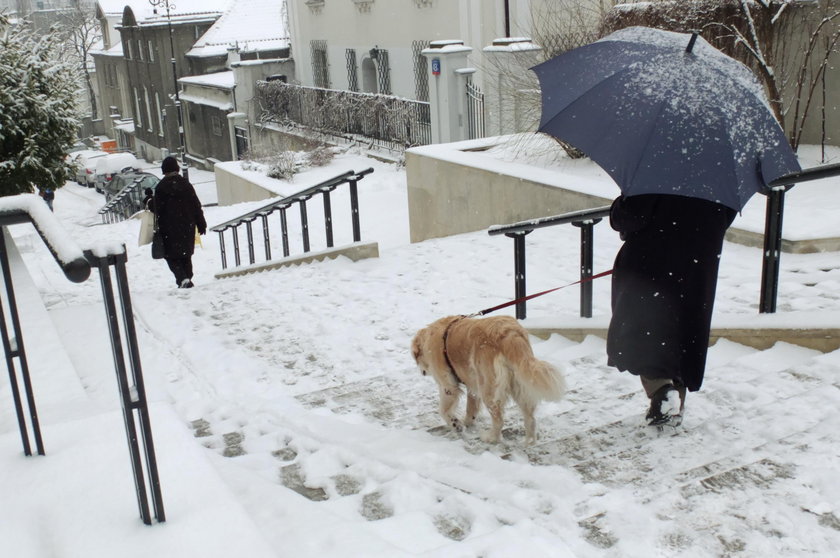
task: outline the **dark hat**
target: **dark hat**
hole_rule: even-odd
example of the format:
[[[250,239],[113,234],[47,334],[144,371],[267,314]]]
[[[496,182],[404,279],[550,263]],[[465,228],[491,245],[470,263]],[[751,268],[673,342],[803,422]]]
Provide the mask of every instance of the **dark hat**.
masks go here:
[[[177,160],[173,156],[169,156],[162,160],[161,169],[162,173],[167,174],[172,172],[176,172],[180,169]]]

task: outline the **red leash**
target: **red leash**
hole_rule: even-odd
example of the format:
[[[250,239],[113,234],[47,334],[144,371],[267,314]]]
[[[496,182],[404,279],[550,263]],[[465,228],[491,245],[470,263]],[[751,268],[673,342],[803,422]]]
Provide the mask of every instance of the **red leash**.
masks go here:
[[[468,317],[482,316],[500,309],[547,294],[561,289],[579,284],[612,274],[614,270],[610,269],[582,280],[579,280],[565,285],[540,292],[523,297],[489,308],[480,311],[467,316]]]

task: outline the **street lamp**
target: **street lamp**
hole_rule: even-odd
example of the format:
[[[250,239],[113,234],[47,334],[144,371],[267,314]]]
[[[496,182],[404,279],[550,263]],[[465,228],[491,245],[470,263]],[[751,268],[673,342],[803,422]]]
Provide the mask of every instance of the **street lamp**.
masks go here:
[[[161,7],[165,9],[168,28],[170,46],[173,81],[175,89],[174,101],[177,112],[178,122],[179,142],[180,140],[179,152],[181,167],[184,178],[188,180],[188,166],[186,158],[186,144],[183,115],[182,107],[179,95],[179,90],[176,65],[173,34],[170,11],[176,8],[175,3],[170,0],[148,0],[154,9],[154,13],[157,14],[157,8]]]

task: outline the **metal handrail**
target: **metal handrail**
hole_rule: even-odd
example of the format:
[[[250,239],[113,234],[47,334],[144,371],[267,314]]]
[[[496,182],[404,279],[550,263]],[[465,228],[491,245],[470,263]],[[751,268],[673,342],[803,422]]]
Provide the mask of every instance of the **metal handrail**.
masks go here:
[[[778,178],[769,183],[766,204],[764,242],[759,311],[763,313],[773,313],[776,309],[782,240],[782,221],[784,210],[784,198],[786,190],[798,183],[840,176],[840,163],[803,169]],[[504,234],[514,239],[515,275],[515,285],[516,299],[525,296],[525,252],[524,235],[538,228],[570,223],[581,228],[581,317],[591,317],[591,283],[584,280],[592,276],[592,225],[609,215],[609,206],[519,222],[506,225],[494,225],[487,230],[490,235]],[[517,304],[516,311],[518,320],[526,317],[525,301]]]
[[[840,163],[836,164],[826,165],[805,169],[783,176],[772,181],[767,185],[771,188],[792,185],[799,183],[837,176],[840,175]]]
[[[581,228],[580,300],[580,317],[592,317],[592,284],[589,280],[593,274],[594,246],[594,225],[609,215],[610,205],[597,208],[578,211],[552,216],[522,221],[506,225],[494,225],[487,230],[490,236],[503,234],[514,239],[514,255],[515,299],[523,299],[526,294],[525,236],[536,229],[570,223]],[[525,299],[516,304],[516,319],[525,319],[527,311]]]
[[[84,282],[90,275],[91,267],[80,248],[67,239],[61,239],[61,243],[71,243],[71,245],[65,245],[63,252],[71,252],[73,257],[68,261],[63,261],[58,254],[58,248],[54,246],[46,230],[58,224],[57,218],[44,206],[44,211],[33,212],[23,204],[21,206],[11,209],[0,208],[0,227],[15,224],[32,223],[57,263],[69,280],[76,283]],[[20,196],[31,196],[33,203],[43,205],[43,201],[33,194],[25,194]]]
[[[333,247],[332,215],[330,193],[343,183],[349,184],[353,233],[354,243],[361,240],[359,217],[357,182],[374,171],[372,167],[359,172],[351,170],[256,209],[230,220],[211,227],[210,230],[219,234],[222,268],[227,269],[227,255],[224,236],[225,231],[231,230],[234,249],[235,266],[241,266],[238,227],[244,224],[246,229],[250,265],[255,263],[255,255],[252,223],[260,219],[263,226],[264,251],[266,260],[271,260],[271,252],[268,217],[279,210],[281,222],[283,257],[288,257],[290,253],[289,249],[286,210],[299,203],[303,238],[303,252],[310,252],[308,215],[305,203],[317,194],[322,194],[323,198],[327,248]]]
[[[31,222],[67,278],[79,284],[89,278],[93,267],[99,270],[113,355],[141,518],[147,524],[151,523],[151,510],[160,523],[165,517],[140,360],[125,264],[127,258],[124,244],[115,254],[108,248],[83,251],[61,229],[57,219],[40,198],[32,194],[24,194],[0,200],[0,267],[2,271],[4,296],[0,298],[0,333],[24,454],[32,455],[32,440],[38,455],[46,455],[44,446],[19,312],[9,254],[10,237],[6,226]],[[111,269],[115,270],[119,297],[114,296]],[[148,500],[150,496],[153,501],[150,509]]]
[[[783,176],[772,181],[768,184],[770,191],[767,195],[767,200],[765,212],[765,226],[760,299],[759,304],[759,312],[764,313],[775,313],[777,301],[781,251],[782,247],[782,228],[784,209],[784,200],[786,191],[798,183],[827,178],[840,175],[840,164],[834,164],[808,168]]]

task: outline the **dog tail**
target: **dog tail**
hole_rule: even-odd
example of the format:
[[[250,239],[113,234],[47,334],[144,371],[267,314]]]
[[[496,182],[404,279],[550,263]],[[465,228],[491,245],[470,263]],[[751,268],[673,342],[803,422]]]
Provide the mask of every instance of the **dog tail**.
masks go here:
[[[566,384],[564,376],[560,370],[547,362],[533,358],[521,360],[518,378],[521,389],[528,392],[532,400],[556,401],[562,399],[566,392]]]

